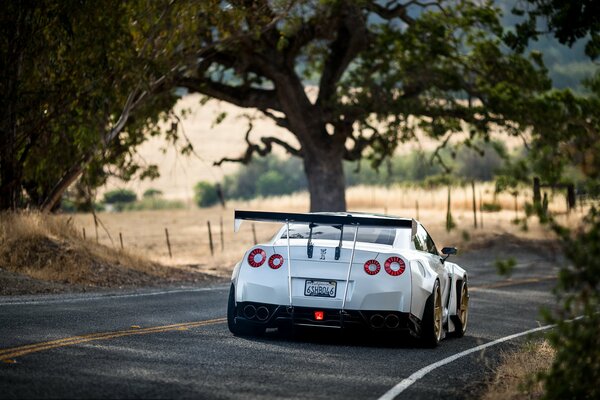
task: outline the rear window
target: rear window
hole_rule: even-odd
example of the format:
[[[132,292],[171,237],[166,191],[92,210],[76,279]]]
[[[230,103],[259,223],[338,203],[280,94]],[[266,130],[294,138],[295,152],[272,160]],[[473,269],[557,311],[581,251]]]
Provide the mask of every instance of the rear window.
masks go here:
[[[357,242],[372,243],[387,245],[393,245],[396,233],[396,228],[361,227],[360,226],[357,237]],[[340,235],[340,229],[327,225],[320,225],[313,227],[312,239],[323,239],[339,241]],[[289,230],[291,239],[308,239],[310,231],[308,224],[291,224]],[[353,241],[356,227],[352,226],[344,226],[343,233],[343,241]],[[281,238],[287,239],[286,231],[284,228]]]

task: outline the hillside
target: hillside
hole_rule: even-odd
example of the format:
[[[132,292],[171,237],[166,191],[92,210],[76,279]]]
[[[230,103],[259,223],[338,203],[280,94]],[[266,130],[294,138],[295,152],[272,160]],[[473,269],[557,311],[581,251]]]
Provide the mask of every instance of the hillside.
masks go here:
[[[214,280],[214,277],[184,268],[169,267],[129,251],[124,251],[83,239],[73,225],[71,220],[61,216],[42,215],[34,213],[25,213],[19,214],[5,213],[0,215],[0,295],[9,295],[93,290],[128,287],[149,286],[160,286],[178,284],[189,284]]]

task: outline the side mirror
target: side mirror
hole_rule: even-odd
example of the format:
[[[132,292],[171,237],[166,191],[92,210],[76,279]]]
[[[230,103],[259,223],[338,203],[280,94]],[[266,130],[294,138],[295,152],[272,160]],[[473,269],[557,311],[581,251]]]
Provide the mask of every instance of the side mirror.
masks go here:
[[[457,254],[457,248],[453,247],[445,247],[441,250],[442,254],[449,256],[449,255],[453,255]]]
[[[445,247],[440,251],[446,256],[441,259],[442,263],[446,261],[446,260],[450,255],[454,255],[457,254],[457,248],[453,247]]]

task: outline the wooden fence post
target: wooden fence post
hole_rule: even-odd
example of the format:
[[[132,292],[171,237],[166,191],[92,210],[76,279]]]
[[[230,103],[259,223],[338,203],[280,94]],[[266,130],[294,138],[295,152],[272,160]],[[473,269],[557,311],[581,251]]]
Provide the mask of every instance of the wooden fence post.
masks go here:
[[[122,234],[123,233],[119,232],[119,236],[121,248],[122,250],[124,249],[123,240]]]
[[[167,228],[165,228],[166,241],[168,249],[170,259],[171,258],[172,258],[171,244],[170,243],[169,237],[169,233]]]
[[[479,209],[480,223],[480,227],[482,230],[484,226],[483,221],[483,199],[482,192],[483,191],[479,190]]]
[[[99,241],[98,228],[98,223],[97,218],[95,213],[93,214],[95,229],[96,243],[100,242]]]
[[[569,184],[567,187],[567,199],[568,211],[569,211],[576,208],[576,200],[575,189],[574,184]]]
[[[452,186],[448,185],[447,206],[446,224],[446,228],[447,232],[450,232],[454,227],[455,226],[452,218],[451,209],[451,187]]]
[[[419,217],[419,203],[417,199],[416,202],[416,218],[417,220],[421,219]]]
[[[474,180],[471,181],[472,191],[472,203],[474,222],[474,228],[476,229],[478,227],[477,220],[476,201],[475,186]]]
[[[540,181],[539,177],[534,177],[533,180],[533,199],[534,207],[539,207],[541,204],[542,199],[541,195],[540,186]]]
[[[254,245],[258,244],[257,243],[257,239],[256,234],[255,225],[253,222],[252,227],[252,229]]]
[[[223,218],[221,215],[220,220],[220,233],[221,249],[222,253],[224,250],[224,235],[223,222]]]
[[[83,239],[86,240],[86,232],[84,226],[82,229],[83,237]]]
[[[214,254],[214,249],[212,235],[210,221],[207,221],[208,232],[209,244],[211,255],[212,257]]]

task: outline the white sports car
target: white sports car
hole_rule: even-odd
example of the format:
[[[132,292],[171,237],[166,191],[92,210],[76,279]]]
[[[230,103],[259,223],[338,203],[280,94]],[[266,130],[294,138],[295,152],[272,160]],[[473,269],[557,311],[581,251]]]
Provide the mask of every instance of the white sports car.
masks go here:
[[[425,345],[433,347],[448,333],[458,337],[464,336],[467,326],[469,297],[466,271],[457,265],[446,260],[450,254],[456,254],[456,248],[446,247],[441,251],[445,256],[440,256],[434,242],[423,226],[413,219],[358,213],[287,213],[244,211],[235,211],[235,231],[239,229],[242,220],[281,222],[285,223],[270,241],[252,247],[236,265],[233,272],[227,312],[229,330],[236,335],[256,335],[264,332],[266,328],[297,326],[332,328],[364,327],[373,331],[407,332],[420,339]]]

